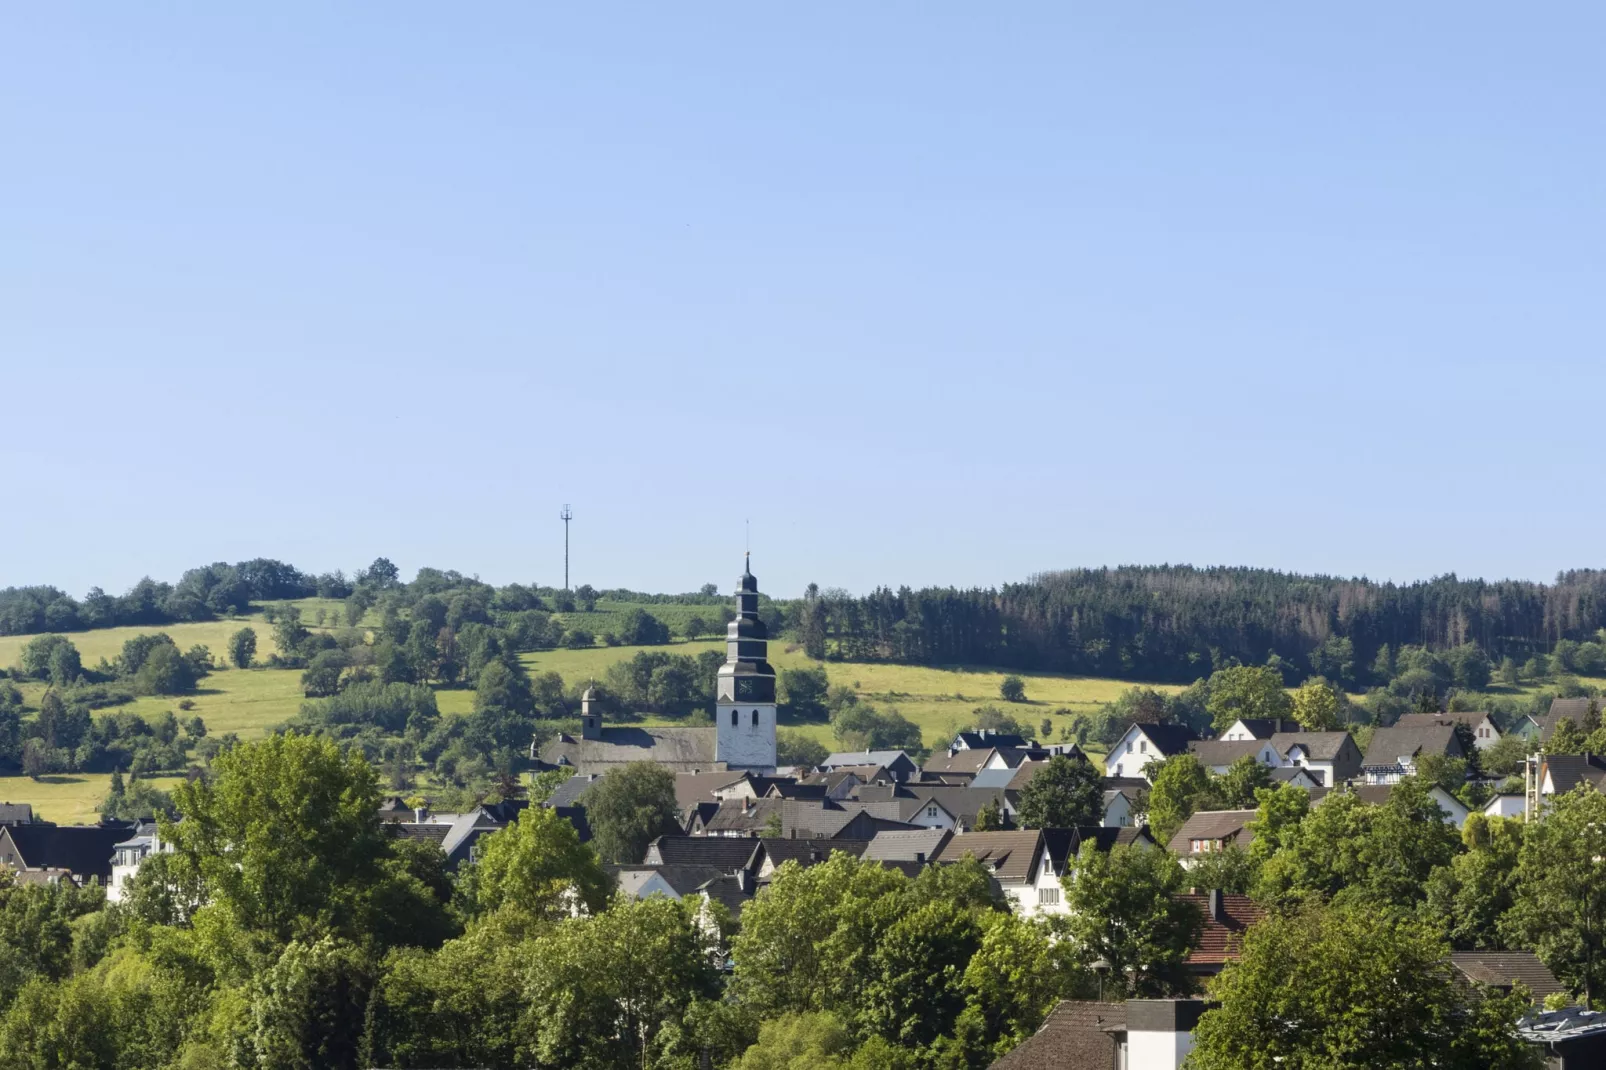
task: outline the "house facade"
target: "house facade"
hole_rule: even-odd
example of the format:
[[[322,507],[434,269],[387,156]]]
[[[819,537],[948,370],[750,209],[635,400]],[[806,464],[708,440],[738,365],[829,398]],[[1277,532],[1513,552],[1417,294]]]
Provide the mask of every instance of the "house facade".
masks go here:
[[[1146,768],[1150,764],[1187,751],[1195,737],[1185,726],[1148,723],[1133,723],[1106,755],[1105,772],[1106,777],[1141,777],[1147,780]]]

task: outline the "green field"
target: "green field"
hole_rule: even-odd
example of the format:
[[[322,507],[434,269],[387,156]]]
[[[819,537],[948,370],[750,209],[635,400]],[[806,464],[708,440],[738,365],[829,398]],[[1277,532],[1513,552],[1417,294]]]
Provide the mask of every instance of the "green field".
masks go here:
[[[996,702],[1003,673],[985,670],[945,669],[874,663],[825,663],[832,684],[849,686],[879,708],[894,707],[921,727],[927,746],[936,744],[969,721],[976,706]],[[192,699],[210,734],[236,733],[248,740],[297,715],[303,700],[299,670],[222,669],[205,678]],[[1009,713],[1035,727],[1045,718],[1055,721],[1053,735],[1078,715],[1092,712],[1134,684],[1110,679],[1025,674],[1028,702],[1007,707]],[[184,649],[198,642],[209,647],[218,661],[223,658],[228,637],[247,623],[257,629],[259,659],[273,652],[270,626],[256,613],[250,618],[156,627],[127,627],[70,634],[88,666],[117,656],[128,637],[163,630]],[[0,801],[31,802],[45,818],[64,823],[95,820],[95,805],[106,792],[107,775],[70,774],[35,782],[25,777],[0,777]],[[706,650],[723,650],[721,641],[708,640],[655,647],[601,647],[539,651],[520,658],[532,672],[557,671],[570,686],[603,677],[609,665],[647,649],[693,655]],[[443,687],[436,696],[444,715],[460,715],[472,710],[473,690]],[[799,650],[772,642],[770,660],[778,670],[811,665]],[[149,716],[177,708],[177,697],[146,696],[125,707]],[[716,617],[718,607],[643,606],[678,628],[671,610]],[[0,665],[14,665],[29,637],[0,637]],[[829,724],[789,725],[835,749]],[[36,705],[45,685],[30,682],[21,688],[30,704]],[[577,623],[615,613],[605,602],[607,613],[564,615]],[[302,601],[304,620],[310,625],[309,609],[317,600]]]

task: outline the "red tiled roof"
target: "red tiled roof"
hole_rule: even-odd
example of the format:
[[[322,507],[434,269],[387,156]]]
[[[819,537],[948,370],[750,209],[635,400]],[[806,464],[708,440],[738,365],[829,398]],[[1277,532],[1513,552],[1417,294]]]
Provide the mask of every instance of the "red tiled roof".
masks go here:
[[[1176,898],[1195,905],[1200,912],[1203,921],[1197,945],[1191,950],[1186,960],[1190,966],[1214,966],[1236,960],[1240,955],[1243,935],[1248,928],[1263,918],[1266,912],[1246,895],[1223,894],[1224,920],[1219,921],[1211,917],[1209,909],[1209,896],[1205,894],[1184,894]]]

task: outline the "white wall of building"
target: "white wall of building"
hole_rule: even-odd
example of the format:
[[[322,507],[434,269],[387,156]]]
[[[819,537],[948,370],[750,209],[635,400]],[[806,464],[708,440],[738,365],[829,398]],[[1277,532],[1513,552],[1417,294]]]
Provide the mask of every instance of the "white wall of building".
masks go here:
[[[720,702],[716,708],[716,760],[734,769],[750,769],[758,771],[773,771],[776,765],[776,706],[772,704],[728,703]]]

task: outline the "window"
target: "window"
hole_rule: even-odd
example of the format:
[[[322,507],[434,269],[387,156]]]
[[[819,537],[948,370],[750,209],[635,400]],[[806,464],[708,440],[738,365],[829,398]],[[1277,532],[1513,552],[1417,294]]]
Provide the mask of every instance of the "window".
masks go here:
[[[731,714],[731,724],[733,728],[738,725],[739,711],[733,710]]]
[[[1126,753],[1132,753],[1134,748],[1134,741],[1128,740],[1126,747]]]
[[[1147,739],[1139,742],[1140,751],[1143,753],[1147,753]]]
[[[756,727],[759,723],[759,711],[755,709],[752,712],[752,725]]]
[[[934,805],[927,807],[926,814],[927,818],[934,818],[938,817],[938,807]]]
[[[1038,900],[1040,905],[1057,905],[1060,900],[1060,889],[1056,887],[1042,887],[1038,889]]]

